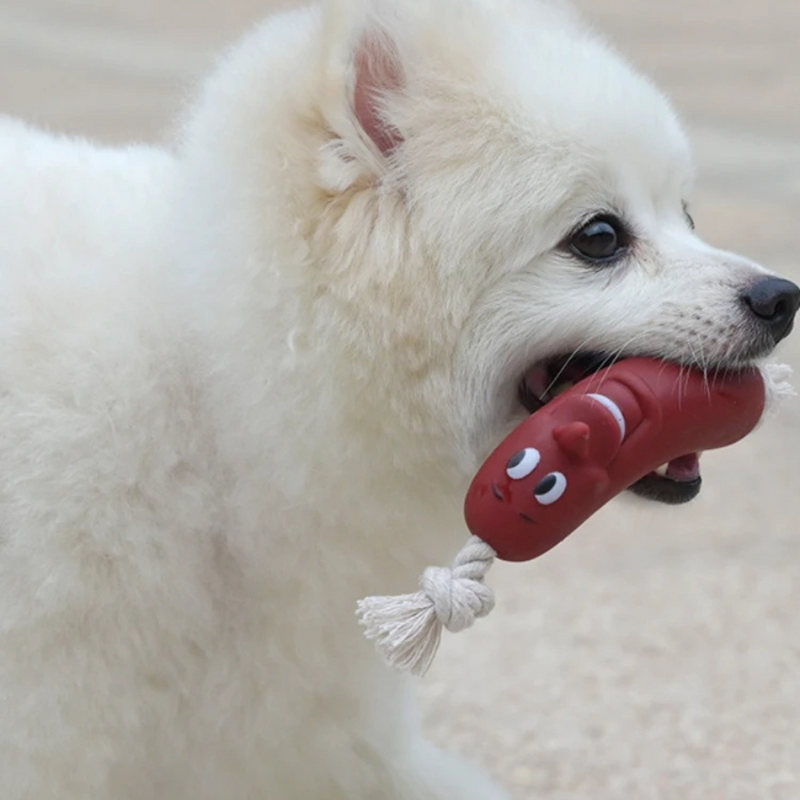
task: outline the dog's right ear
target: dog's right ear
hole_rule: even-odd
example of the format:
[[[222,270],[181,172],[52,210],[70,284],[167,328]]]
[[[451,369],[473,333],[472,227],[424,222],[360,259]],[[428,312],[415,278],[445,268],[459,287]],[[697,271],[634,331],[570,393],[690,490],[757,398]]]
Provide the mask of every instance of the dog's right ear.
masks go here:
[[[391,121],[391,104],[406,88],[401,42],[404,21],[403,4],[398,0],[330,0],[323,21],[324,44],[322,55],[323,84],[322,113],[331,137],[328,151],[349,164],[348,172],[352,175],[357,164],[362,175],[365,169],[375,179],[386,169],[391,156],[403,142],[402,132]]]

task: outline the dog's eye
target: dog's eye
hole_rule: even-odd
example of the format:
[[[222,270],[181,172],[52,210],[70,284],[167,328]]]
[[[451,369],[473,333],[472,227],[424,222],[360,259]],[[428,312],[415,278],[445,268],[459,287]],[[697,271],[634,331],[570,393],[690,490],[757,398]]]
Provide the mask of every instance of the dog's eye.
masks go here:
[[[628,241],[628,237],[624,227],[618,219],[612,216],[605,215],[596,217],[571,236],[569,244],[572,251],[581,257],[594,263],[608,262],[617,258],[626,248]]]
[[[557,472],[553,472],[544,477],[535,488],[534,494],[539,503],[546,506],[554,503],[562,497],[567,487],[567,480],[563,473]]]
[[[513,455],[508,462],[506,468],[507,475],[514,480],[520,480],[530,475],[536,468],[540,462],[541,456],[538,450],[534,448],[527,448]]]

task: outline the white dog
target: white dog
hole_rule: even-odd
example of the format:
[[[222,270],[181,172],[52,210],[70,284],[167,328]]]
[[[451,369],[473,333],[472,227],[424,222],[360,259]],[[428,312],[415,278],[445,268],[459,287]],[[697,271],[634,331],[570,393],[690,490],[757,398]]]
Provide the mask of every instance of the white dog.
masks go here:
[[[326,5],[275,17],[233,50],[199,95],[173,151],[138,148],[114,151],[46,135],[12,121],[0,122],[0,790],[4,800],[493,800],[504,794],[479,772],[421,741],[406,680],[383,667],[356,623],[355,604],[364,595],[405,591],[423,566],[446,561],[465,540],[460,505],[470,477],[494,445],[540,402],[568,353],[584,371],[610,356],[647,353],[707,367],[740,365],[764,356],[787,333],[798,304],[798,288],[696,238],[686,212],[692,174],[686,141],[667,101],[561,7],[528,0],[332,0]],[[697,475],[666,477],[644,492],[677,502],[696,494]]]

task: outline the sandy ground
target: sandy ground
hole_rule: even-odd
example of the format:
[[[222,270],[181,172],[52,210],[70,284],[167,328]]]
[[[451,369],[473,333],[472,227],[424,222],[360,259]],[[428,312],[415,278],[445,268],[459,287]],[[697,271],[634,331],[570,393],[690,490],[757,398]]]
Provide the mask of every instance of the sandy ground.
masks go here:
[[[491,576],[500,601],[494,616],[469,633],[447,639],[433,672],[420,688],[430,734],[445,745],[481,761],[520,799],[570,800],[798,800],[800,794],[800,501],[795,452],[800,441],[799,401],[737,449],[704,458],[706,485],[699,501],[678,511],[616,503],[550,555],[530,565],[497,567]],[[800,23],[795,0],[579,0],[601,28],[672,94],[694,133],[701,173],[694,211],[699,227],[714,243],[742,251],[800,280],[795,244],[800,206]],[[217,49],[271,6],[271,0],[0,0],[0,112],[17,113],[50,126],[112,140],[156,138]],[[782,349],[786,360],[800,366],[800,334]]]

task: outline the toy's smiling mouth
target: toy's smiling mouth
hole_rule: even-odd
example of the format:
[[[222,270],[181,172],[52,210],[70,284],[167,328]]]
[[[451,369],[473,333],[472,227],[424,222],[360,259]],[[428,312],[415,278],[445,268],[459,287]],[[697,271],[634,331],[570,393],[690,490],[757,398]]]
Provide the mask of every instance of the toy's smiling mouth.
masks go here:
[[[579,352],[568,356],[556,357],[539,362],[531,367],[519,381],[518,395],[521,404],[531,415],[580,381],[619,360],[601,352]],[[695,452],[683,455],[658,468],[629,487],[635,494],[646,499],[673,505],[689,502],[699,494],[702,483],[699,460],[700,454]]]

